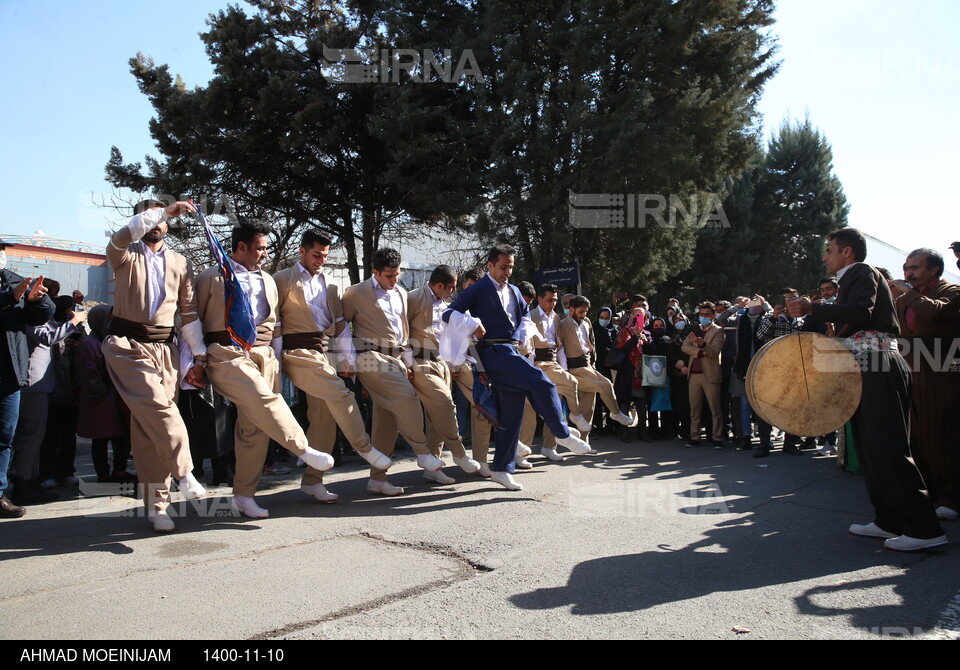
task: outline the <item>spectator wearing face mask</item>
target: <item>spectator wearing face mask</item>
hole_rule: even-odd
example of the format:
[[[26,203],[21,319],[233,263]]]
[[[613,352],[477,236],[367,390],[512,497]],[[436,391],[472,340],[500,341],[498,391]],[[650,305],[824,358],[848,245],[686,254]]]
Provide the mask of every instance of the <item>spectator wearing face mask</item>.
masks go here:
[[[724,378],[723,385],[726,403],[724,407],[729,413],[729,420],[732,426],[736,446],[743,446],[745,436],[748,442],[752,434],[752,428],[748,420],[744,426],[742,405],[747,402],[745,386],[732,370],[738,347],[737,331],[739,321],[746,312],[746,305],[751,299],[745,296],[739,296],[733,304],[723,303],[728,305],[717,319],[717,323],[724,328],[725,338],[724,348],[722,355]],[[749,417],[749,410],[746,411],[747,417]]]
[[[699,304],[699,325],[697,330],[689,332],[682,345],[682,351],[689,356],[688,367],[689,394],[691,411],[690,441],[687,446],[694,447],[700,446],[700,427],[704,397],[709,405],[712,418],[711,433],[714,449],[724,449],[723,413],[720,405],[722,376],[720,360],[724,342],[724,333],[722,328],[715,323],[716,307],[711,301]]]
[[[674,340],[683,340],[693,327],[690,320],[683,312],[678,310],[673,317],[674,332],[673,337]]]
[[[605,364],[611,349],[615,344],[619,328],[613,324],[613,310],[609,307],[602,307],[599,312],[597,320],[593,323],[597,355],[596,370],[612,382],[614,378],[614,371]],[[597,403],[593,419],[594,430],[604,433],[615,428],[608,420],[609,411],[603,403]]]
[[[732,427],[735,437],[740,435],[738,412],[739,402],[734,409],[734,398],[730,390],[730,384],[732,376],[732,366],[736,350],[736,323],[739,307],[726,300],[718,300],[716,304],[717,315],[716,322],[724,331],[724,345],[721,355],[721,370],[722,374],[721,391],[721,398],[722,418],[724,429],[724,438],[729,437],[729,432]]]
[[[682,351],[683,342],[689,327],[683,314],[677,308],[672,316],[667,318],[668,328],[671,324],[673,329],[668,329],[669,341],[667,364],[670,381],[670,393],[673,424],[660,431],[666,434],[664,439],[677,439],[685,441],[689,439],[690,429],[690,412],[688,378],[689,370],[687,364],[688,358]],[[673,308],[668,308],[668,313]]]
[[[750,363],[762,344],[757,336],[760,323],[770,307],[763,297],[755,295],[753,299],[743,302],[744,314],[739,318],[736,336],[737,346],[733,369],[733,376],[737,383],[745,387],[745,378]],[[744,428],[743,437],[735,445],[738,450],[753,450],[752,437],[752,409],[745,393],[740,398],[740,421]],[[767,456],[772,448],[771,434],[772,427],[757,418],[758,434],[760,441],[760,456]]]
[[[668,375],[667,387],[649,387],[645,389],[648,401],[648,411],[647,416],[650,438],[654,440],[663,440],[671,438],[675,422],[673,415],[670,388],[671,383]],[[660,317],[654,317],[650,326],[651,342],[644,352],[650,355],[664,356],[668,362],[670,357],[671,341],[667,334],[666,321]]]
[[[645,393],[641,383],[641,369],[643,353],[650,353],[647,348],[652,337],[645,327],[647,314],[642,307],[635,307],[627,318],[627,322],[618,334],[616,346],[625,355],[617,370],[614,386],[615,395],[622,414],[628,414],[631,403],[635,404],[638,418],[637,429],[640,438],[647,442],[651,441],[646,426],[646,402]],[[625,442],[631,441],[627,425],[619,429],[621,440]]]
[[[839,289],[838,280],[834,277],[823,277],[818,284],[818,288],[820,296],[818,300],[812,301],[815,303],[831,305],[835,303]],[[832,323],[825,324],[822,332],[830,337],[835,337],[835,328]]]
[[[672,306],[668,306],[665,311],[665,319],[666,333],[668,337],[673,338],[676,332],[673,322],[675,316],[679,310],[677,307]]]

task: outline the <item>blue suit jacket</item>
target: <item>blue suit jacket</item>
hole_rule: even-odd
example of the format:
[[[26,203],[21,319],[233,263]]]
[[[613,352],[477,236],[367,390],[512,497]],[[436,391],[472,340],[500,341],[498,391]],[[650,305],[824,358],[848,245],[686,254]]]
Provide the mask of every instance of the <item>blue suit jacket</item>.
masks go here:
[[[521,319],[530,311],[516,286],[508,284],[517,301],[517,310],[514,316],[518,326],[511,325],[494,285],[489,276],[485,277],[462,292],[443,314],[444,322],[449,321],[450,311],[467,312],[481,321],[486,331],[485,338],[496,339],[517,339]]]

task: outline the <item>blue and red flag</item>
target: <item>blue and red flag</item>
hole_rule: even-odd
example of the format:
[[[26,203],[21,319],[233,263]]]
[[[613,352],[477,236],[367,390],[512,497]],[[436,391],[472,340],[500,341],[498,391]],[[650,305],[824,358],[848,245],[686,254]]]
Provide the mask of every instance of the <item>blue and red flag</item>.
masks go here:
[[[200,207],[197,207],[197,212],[205,231],[209,247],[220,269],[224,287],[225,309],[225,328],[233,343],[249,353],[256,341],[257,333],[249,297],[234,273],[233,267],[223,247],[206,220]]]

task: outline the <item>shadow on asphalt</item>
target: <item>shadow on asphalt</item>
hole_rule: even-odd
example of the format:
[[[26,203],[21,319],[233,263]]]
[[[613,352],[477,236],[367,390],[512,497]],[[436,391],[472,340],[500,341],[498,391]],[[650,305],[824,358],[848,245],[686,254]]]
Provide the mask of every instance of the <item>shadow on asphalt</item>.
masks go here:
[[[917,634],[936,622],[928,621],[903,628],[903,612],[915,605],[943,611],[960,586],[955,557],[888,552],[880,540],[848,536],[845,523],[869,520],[870,508],[862,480],[836,469],[833,459],[800,458],[775,452],[767,459],[752,459],[750,452],[680,448],[674,442],[651,445],[624,445],[604,454],[593,466],[619,471],[620,487],[641,484],[682,501],[695,500],[704,487],[714,487],[726,511],[737,514],[736,519],[717,517],[718,523],[704,530],[702,539],[685,546],[660,545],[653,551],[592,559],[576,565],[563,587],[539,589],[510,597],[512,604],[527,610],[568,609],[572,614],[585,616],[642,611],[665,604],[691,600],[717,593],[735,593],[838,575],[837,583],[812,587],[794,599],[798,613],[825,617],[850,616],[850,625],[882,635],[899,636]],[[894,590],[902,602],[897,605],[869,606],[865,592],[878,589]],[[705,507],[678,503],[673,510],[680,514],[702,514]],[[650,510],[634,499],[630,513],[637,518]],[[862,570],[875,572],[858,580],[849,576]],[[889,572],[888,568],[897,569],[893,576],[876,576],[876,572]],[[651,537],[643,537],[637,542],[650,545]],[[937,574],[945,578],[937,585]]]

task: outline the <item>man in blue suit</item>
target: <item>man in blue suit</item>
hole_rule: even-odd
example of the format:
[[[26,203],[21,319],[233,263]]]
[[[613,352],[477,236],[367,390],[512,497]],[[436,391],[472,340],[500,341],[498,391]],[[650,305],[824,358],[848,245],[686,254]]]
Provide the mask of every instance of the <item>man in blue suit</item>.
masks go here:
[[[524,409],[524,402],[528,398],[537,414],[541,416],[560,444],[576,454],[585,454],[591,449],[564,421],[556,387],[548,378],[517,351],[516,344],[526,338],[524,331],[530,327],[529,310],[517,287],[508,283],[514,267],[515,249],[507,244],[494,246],[488,254],[487,275],[475,284],[464,290],[443,314],[443,320],[448,323],[448,335],[464,337],[472,335],[478,338],[479,367],[490,376],[496,401],[499,429],[495,431],[495,454],[491,468],[492,480],[511,490],[523,490],[513,478],[515,455]]]

